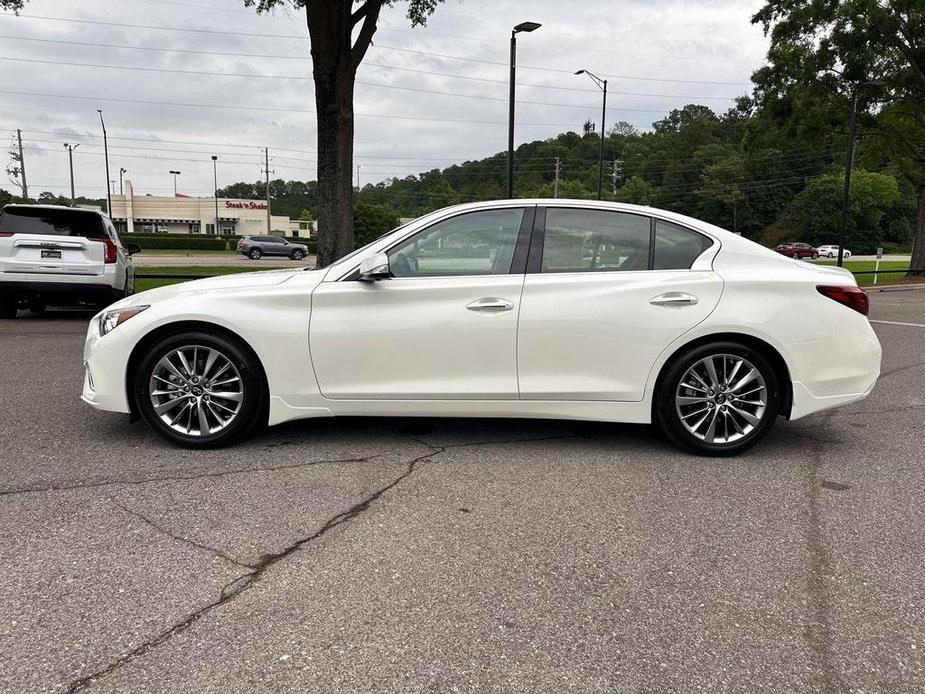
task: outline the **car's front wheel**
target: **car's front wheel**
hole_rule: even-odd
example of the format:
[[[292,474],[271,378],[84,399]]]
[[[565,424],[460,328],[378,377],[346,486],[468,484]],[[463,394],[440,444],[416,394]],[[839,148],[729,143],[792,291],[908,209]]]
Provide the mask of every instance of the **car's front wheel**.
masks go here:
[[[292,260],[298,261],[304,258],[305,253],[299,249],[292,251],[290,256]]]
[[[253,260],[259,260],[262,256],[262,251],[257,248],[249,250],[248,257]]]
[[[135,400],[138,411],[149,424],[162,435],[173,442],[189,448],[211,448],[230,444],[253,430],[265,414],[266,392],[262,372],[256,359],[244,345],[223,335],[204,331],[191,331],[171,335],[154,344],[142,357],[134,385]]]
[[[781,403],[780,385],[774,370],[760,352],[737,342],[714,342],[691,349],[673,361],[658,383],[654,413],[661,428],[670,440],[680,447],[701,455],[722,456],[734,455],[748,449],[760,440],[772,426],[779,412]]]

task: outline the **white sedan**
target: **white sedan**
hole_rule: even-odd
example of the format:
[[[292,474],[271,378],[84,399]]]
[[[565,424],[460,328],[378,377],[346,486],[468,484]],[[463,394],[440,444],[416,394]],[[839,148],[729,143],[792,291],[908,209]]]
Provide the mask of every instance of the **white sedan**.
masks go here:
[[[820,257],[831,258],[837,258],[839,251],[839,247],[836,245],[824,245],[817,248]],[[844,248],[843,254],[843,258],[850,258],[851,254],[850,250]]]
[[[699,454],[730,455],[747,449],[766,434],[778,416],[793,419],[865,398],[880,374],[881,348],[867,318],[867,298],[848,271],[794,261],[728,231],[675,213],[630,205],[561,199],[505,201],[462,205],[427,214],[323,269],[247,273],[184,283],[140,293],[112,305],[91,321],[86,341],[83,400],[98,409],[141,416],[159,433],[179,445],[198,448],[225,445],[260,427],[295,419],[344,415],[526,417],[657,424],[673,443]]]

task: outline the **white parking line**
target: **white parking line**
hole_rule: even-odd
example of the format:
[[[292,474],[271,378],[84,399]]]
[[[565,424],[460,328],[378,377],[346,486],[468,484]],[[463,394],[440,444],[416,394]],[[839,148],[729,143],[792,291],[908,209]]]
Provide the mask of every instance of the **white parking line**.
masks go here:
[[[872,319],[868,321],[871,323],[875,323],[893,325],[910,327],[925,328],[925,324],[906,322],[897,321],[879,320],[872,320]]]

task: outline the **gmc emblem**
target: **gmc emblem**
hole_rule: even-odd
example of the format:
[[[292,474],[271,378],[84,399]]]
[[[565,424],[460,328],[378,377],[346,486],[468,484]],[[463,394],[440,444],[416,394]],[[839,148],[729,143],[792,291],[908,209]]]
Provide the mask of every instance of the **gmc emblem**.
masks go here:
[[[41,242],[41,248],[48,249],[57,249],[60,247],[57,243],[53,242],[52,242],[45,241]]]

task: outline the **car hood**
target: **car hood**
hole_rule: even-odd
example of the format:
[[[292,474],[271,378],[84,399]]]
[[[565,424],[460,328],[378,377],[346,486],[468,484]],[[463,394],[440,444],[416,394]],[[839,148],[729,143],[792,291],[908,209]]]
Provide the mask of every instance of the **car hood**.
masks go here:
[[[298,274],[315,272],[302,269],[282,269],[264,271],[239,273],[183,282],[153,289],[135,294],[112,305],[117,308],[139,305],[151,305],[183,294],[218,291],[224,291],[275,286],[288,281]],[[319,282],[325,273],[319,271]]]

